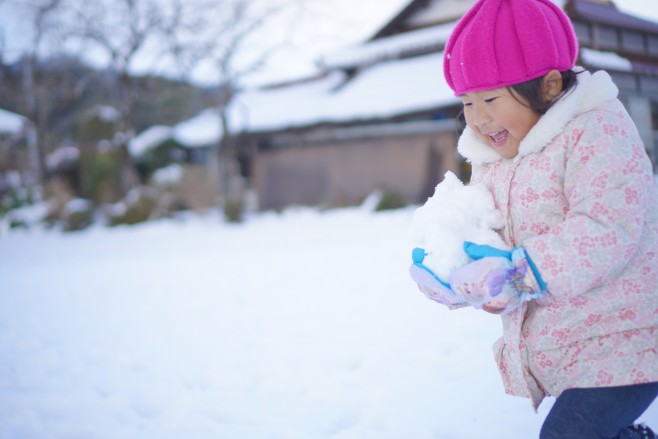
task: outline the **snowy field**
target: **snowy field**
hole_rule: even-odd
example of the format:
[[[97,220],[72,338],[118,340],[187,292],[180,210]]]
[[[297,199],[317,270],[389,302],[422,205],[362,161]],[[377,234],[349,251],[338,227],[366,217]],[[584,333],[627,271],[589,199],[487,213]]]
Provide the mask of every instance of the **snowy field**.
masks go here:
[[[36,230],[0,234],[0,439],[371,439],[418,439],[535,438],[553,400],[546,400],[536,415],[528,400],[505,395],[491,353],[491,345],[501,332],[499,317],[468,309],[450,311],[425,299],[408,277],[410,209],[374,214],[364,207],[321,212],[305,208],[253,216],[243,225],[223,225],[216,216],[194,217],[112,229],[96,228],[73,234]],[[641,417],[658,427],[658,402]]]

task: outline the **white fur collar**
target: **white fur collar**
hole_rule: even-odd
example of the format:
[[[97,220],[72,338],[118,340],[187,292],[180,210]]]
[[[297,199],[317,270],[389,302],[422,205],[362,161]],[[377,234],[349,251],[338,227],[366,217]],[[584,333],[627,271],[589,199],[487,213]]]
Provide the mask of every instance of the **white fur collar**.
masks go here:
[[[577,85],[544,114],[521,142],[517,158],[542,150],[558,135],[563,131],[565,127],[575,116],[591,110],[605,102],[616,98],[619,91],[606,71],[599,71],[592,73],[585,71],[577,75]],[[466,127],[458,142],[458,152],[470,162],[475,165],[482,165],[504,159],[498,153],[485,143],[478,139],[470,128]],[[583,70],[577,67],[576,71]]]

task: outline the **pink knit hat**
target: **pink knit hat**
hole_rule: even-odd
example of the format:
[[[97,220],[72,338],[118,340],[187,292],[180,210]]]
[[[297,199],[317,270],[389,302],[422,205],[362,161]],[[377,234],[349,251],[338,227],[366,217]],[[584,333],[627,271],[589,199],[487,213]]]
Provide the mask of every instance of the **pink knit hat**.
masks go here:
[[[578,43],[571,22],[562,10],[549,0],[479,0],[461,19],[452,33],[446,45],[444,56],[444,74],[447,82],[457,96],[465,93],[499,88],[527,81],[544,75],[554,69],[565,71],[574,67],[578,53]]]

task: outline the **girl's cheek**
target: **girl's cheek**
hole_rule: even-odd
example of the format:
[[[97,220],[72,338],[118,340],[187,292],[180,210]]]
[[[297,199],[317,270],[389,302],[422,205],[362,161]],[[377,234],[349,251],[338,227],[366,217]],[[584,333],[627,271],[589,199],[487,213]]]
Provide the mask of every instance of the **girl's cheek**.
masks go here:
[[[472,123],[472,119],[470,116],[469,111],[468,113],[465,109],[464,114],[464,118],[467,125],[468,126],[472,129],[474,129],[475,128],[473,124]]]
[[[483,136],[480,132],[478,128],[473,124],[470,118],[466,113],[465,115],[465,120],[466,124],[474,133],[480,140],[485,141],[486,141],[486,136]]]

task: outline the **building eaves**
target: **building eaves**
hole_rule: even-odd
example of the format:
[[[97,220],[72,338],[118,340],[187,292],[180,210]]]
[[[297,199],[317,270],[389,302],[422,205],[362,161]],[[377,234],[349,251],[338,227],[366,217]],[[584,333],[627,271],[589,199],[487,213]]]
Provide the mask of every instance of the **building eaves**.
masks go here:
[[[438,52],[442,50],[456,23],[456,22],[443,24],[365,42],[365,43],[349,47],[327,54],[319,60],[319,65],[324,68],[333,69],[356,69],[372,65],[381,62]]]
[[[429,0],[413,0],[385,25],[371,37],[370,41],[371,41],[390,36],[400,32],[400,28],[405,23],[407,19],[417,11],[428,6]]]
[[[572,0],[567,6],[568,13],[572,19],[581,19],[585,21],[609,25],[613,27],[617,27],[643,31],[658,35],[658,23],[650,21],[631,15],[625,13],[619,10],[613,2],[608,3],[596,2],[588,0]]]

